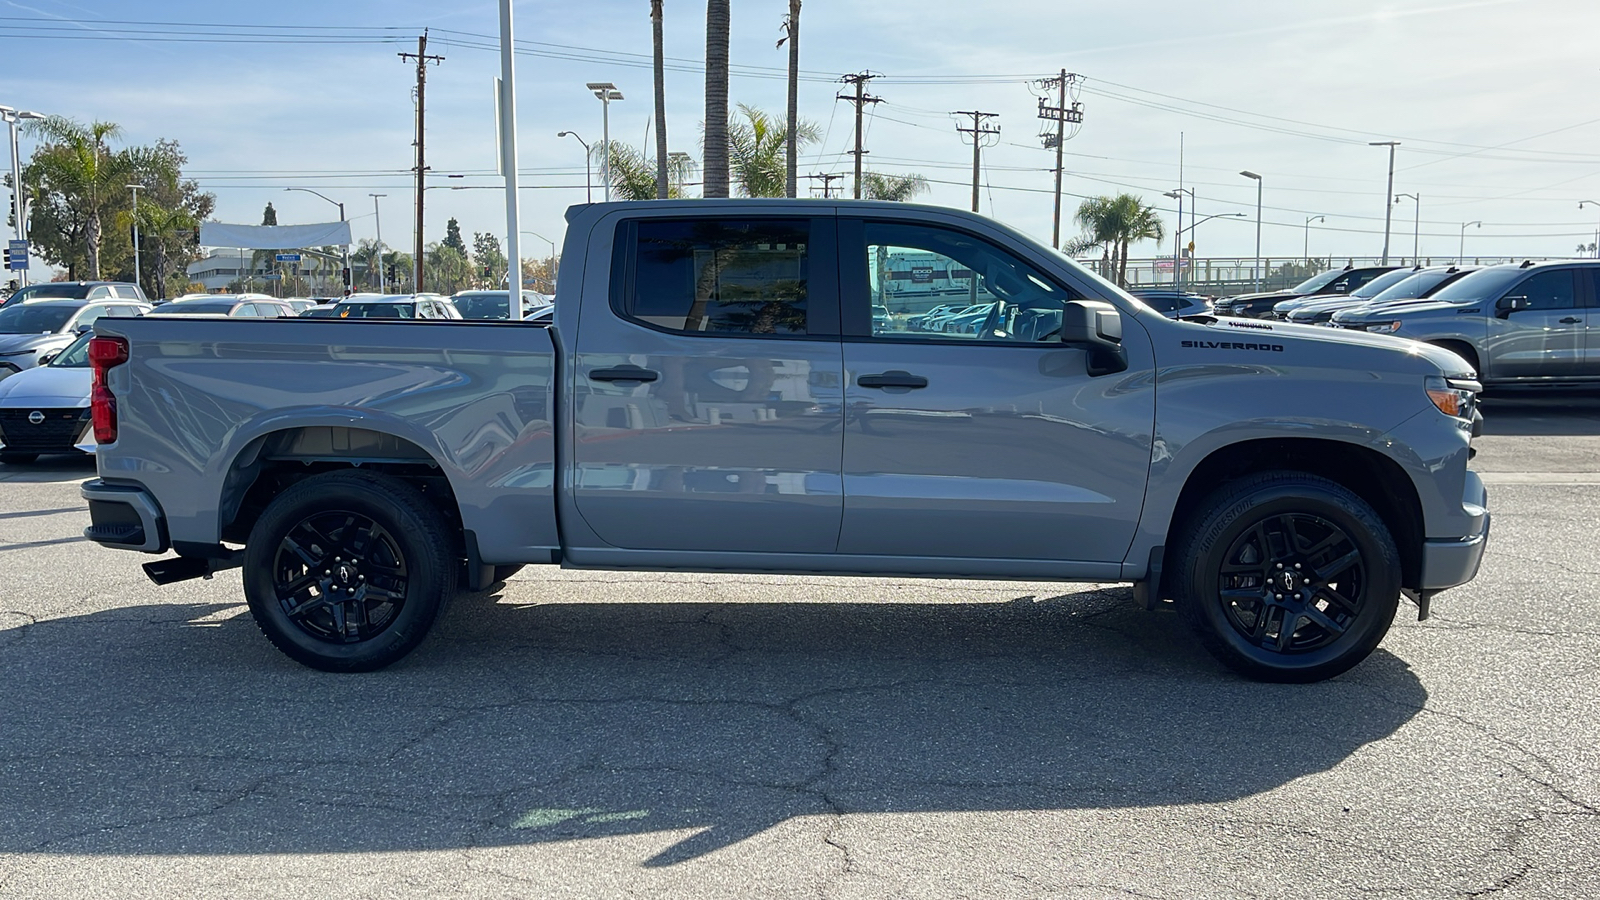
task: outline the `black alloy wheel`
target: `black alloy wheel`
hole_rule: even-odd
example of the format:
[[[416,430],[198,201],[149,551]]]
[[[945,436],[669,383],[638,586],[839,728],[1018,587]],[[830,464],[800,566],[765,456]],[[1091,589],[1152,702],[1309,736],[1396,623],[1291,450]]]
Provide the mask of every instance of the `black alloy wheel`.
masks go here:
[[[385,667],[406,655],[422,641],[455,586],[460,566],[459,535],[418,489],[401,479],[347,469],[313,476],[288,487],[267,506],[253,527],[246,546],[243,573],[245,591],[252,614],[265,636],[286,655],[312,668],[338,672],[371,671]]]
[[[1190,514],[1168,558],[1172,573],[1167,583],[1178,610],[1205,647],[1224,664],[1249,677],[1265,681],[1310,683],[1343,673],[1367,657],[1384,637],[1396,613],[1401,584],[1399,553],[1386,525],[1369,504],[1340,484],[1304,473],[1279,471],[1260,474],[1229,483],[1216,490]]]

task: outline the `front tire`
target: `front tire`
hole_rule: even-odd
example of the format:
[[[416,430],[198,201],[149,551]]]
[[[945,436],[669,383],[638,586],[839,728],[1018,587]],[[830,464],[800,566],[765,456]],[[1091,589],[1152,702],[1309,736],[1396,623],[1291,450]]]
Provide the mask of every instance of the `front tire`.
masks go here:
[[[399,480],[356,470],[315,475],[292,486],[271,502],[251,530],[245,552],[243,579],[248,605],[260,629],[279,650],[308,667],[331,672],[361,672],[382,669],[410,653],[427,634],[454,585],[457,567],[456,540],[439,513],[418,490]]]
[[[1174,600],[1181,615],[1209,652],[1229,667],[1252,679],[1273,682],[1314,682],[1342,674],[1366,658],[1384,637],[1396,613],[1401,585],[1399,554],[1388,529],[1370,505],[1340,484],[1318,477],[1296,472],[1268,472],[1230,483],[1213,492],[1190,517],[1175,549]]]

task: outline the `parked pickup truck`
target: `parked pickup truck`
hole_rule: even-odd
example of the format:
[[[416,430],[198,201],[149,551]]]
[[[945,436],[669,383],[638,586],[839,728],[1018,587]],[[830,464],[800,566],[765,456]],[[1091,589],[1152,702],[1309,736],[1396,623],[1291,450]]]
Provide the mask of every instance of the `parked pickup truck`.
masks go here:
[[[1330,321],[1333,327],[1408,337],[1448,349],[1460,355],[1485,384],[1600,382],[1600,260],[1493,265],[1465,275],[1423,300],[1398,306],[1383,305],[1337,312]]]
[[[892,203],[743,200],[598,204],[571,209],[552,326],[511,322],[167,319],[104,320],[91,348],[99,477],[83,485],[92,521],[85,535],[103,546],[178,555],[145,565],[161,584],[241,565],[247,604],[267,637],[290,657],[320,670],[377,670],[418,646],[453,590],[483,590],[521,566],[1129,582],[1147,607],[1170,602],[1218,659],[1253,678],[1308,682],[1347,671],[1380,643],[1405,592],[1425,616],[1433,594],[1474,578],[1489,531],[1485,487],[1468,468],[1478,386],[1457,354],[1387,336],[1209,317],[1171,321],[1057,253],[987,219],[953,210]],[[973,334],[888,330],[873,318],[898,255],[944,259],[991,314]]]

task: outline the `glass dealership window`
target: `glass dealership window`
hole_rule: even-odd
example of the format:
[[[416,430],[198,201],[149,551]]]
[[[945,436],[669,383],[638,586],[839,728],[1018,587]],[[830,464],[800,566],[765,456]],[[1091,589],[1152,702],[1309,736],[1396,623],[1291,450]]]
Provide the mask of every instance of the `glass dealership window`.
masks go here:
[[[638,224],[632,290],[624,301],[624,315],[656,327],[680,332],[777,336],[806,334],[811,225],[808,220],[745,220],[643,221]]]

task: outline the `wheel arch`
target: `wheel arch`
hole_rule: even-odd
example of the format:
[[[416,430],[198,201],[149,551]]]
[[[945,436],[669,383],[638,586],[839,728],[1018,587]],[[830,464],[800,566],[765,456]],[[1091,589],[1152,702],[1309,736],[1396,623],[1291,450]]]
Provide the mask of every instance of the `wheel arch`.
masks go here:
[[[1373,507],[1390,531],[1400,553],[1403,587],[1420,585],[1425,530],[1422,506],[1416,487],[1399,463],[1374,449],[1349,442],[1315,438],[1265,438],[1232,443],[1213,450],[1188,474],[1168,522],[1168,546],[1172,546],[1203,499],[1231,480],[1263,470],[1293,470],[1326,478],[1347,488]],[[1163,565],[1163,572],[1171,572],[1172,566]]]

